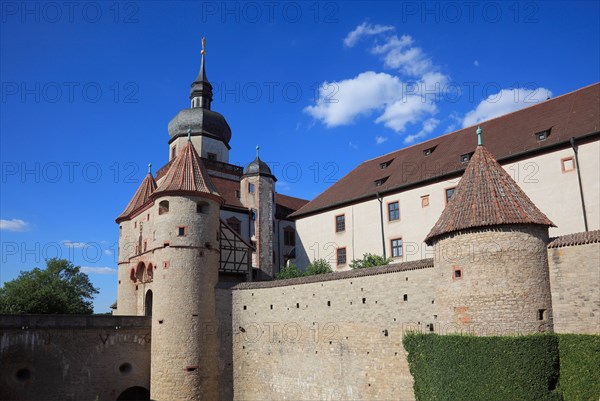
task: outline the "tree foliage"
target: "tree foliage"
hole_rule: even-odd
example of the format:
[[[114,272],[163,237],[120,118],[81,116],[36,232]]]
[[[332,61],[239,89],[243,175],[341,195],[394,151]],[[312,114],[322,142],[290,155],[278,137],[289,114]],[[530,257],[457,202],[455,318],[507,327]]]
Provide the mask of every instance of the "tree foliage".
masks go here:
[[[93,314],[92,302],[94,294],[98,294],[98,289],[94,287],[85,273],[81,272],[79,266],[75,266],[69,260],[53,258],[46,261],[46,269],[35,268],[30,271],[22,271],[16,279],[5,283],[0,290],[0,313],[11,314],[27,313],[32,314]]]
[[[284,266],[276,276],[276,280],[294,278],[299,277],[303,277],[304,273],[298,269],[296,265],[290,262],[287,266]]]
[[[316,275],[321,274],[330,273],[332,272],[331,265],[324,259],[316,259],[315,261],[307,266],[305,273],[308,276]]]
[[[350,267],[353,269],[373,267],[386,265],[390,263],[393,259],[387,259],[381,256],[369,253],[365,253],[362,259],[355,259],[350,263]]]

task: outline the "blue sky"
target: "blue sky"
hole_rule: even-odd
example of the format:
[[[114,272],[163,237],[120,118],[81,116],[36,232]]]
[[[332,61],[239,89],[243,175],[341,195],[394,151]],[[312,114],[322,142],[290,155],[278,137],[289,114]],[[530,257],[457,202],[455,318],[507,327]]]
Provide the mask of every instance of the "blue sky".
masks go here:
[[[201,37],[207,36],[207,74],[215,89],[213,109],[225,115],[232,129],[230,162],[245,165],[253,159],[256,143],[278,179],[278,192],[311,199],[359,164],[359,162],[600,81],[600,14],[598,2],[314,2],[49,2],[3,1],[1,11],[0,196],[1,242],[0,282],[11,280],[22,270],[44,265],[44,257],[60,256],[84,267],[101,292],[95,300],[95,312],[105,312],[116,297],[116,279],[118,227],[113,220],[124,208],[152,162],[154,172],[168,160],[168,123],[180,109],[189,107],[189,86],[199,70]]]

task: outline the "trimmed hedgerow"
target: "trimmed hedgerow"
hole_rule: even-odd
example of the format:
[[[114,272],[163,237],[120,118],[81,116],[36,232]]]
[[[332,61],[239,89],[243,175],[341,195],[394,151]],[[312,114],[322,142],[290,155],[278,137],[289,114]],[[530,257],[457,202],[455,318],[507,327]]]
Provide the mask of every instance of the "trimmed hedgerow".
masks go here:
[[[555,389],[558,379],[559,365],[558,338],[553,335],[534,335],[514,337],[483,337],[411,333],[406,335],[403,340],[404,347],[408,352],[408,360],[411,373],[414,379],[415,396],[418,401],[535,401],[539,400],[552,401],[559,401],[563,399]]]
[[[559,334],[560,375],[559,382],[559,388],[563,395],[564,401],[597,401],[600,397],[600,374],[598,373],[600,369],[600,336],[596,335]]]

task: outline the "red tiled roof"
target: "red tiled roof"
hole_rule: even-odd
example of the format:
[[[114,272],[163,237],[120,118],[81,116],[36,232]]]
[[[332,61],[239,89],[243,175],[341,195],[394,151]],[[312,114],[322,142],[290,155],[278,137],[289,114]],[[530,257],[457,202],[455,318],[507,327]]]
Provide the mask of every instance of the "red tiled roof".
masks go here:
[[[547,216],[540,211],[518,185],[494,158],[492,154],[483,146],[478,146],[453,194],[438,220],[425,239],[426,244],[431,245],[435,237],[445,234],[469,228],[511,224],[534,224],[548,226],[554,226]]]
[[[291,210],[296,211],[305,205],[310,201],[303,199],[289,196],[278,193],[276,193],[275,200],[277,205],[279,205]]]
[[[200,193],[211,196],[216,199],[222,200],[191,141],[188,141],[179,154],[174,160],[168,171],[159,185],[152,195],[154,197],[164,194],[196,194]]]
[[[595,230],[593,231],[583,232],[570,234],[561,236],[556,238],[548,244],[548,248],[556,248],[570,246],[583,245],[587,244],[600,243],[600,230]]]
[[[138,188],[134,195],[125,209],[116,219],[117,223],[128,218],[128,217],[144,207],[153,192],[157,187],[157,185],[154,179],[150,173],[148,173]]]
[[[376,193],[396,192],[405,187],[415,186],[425,181],[459,174],[466,166],[460,162],[460,156],[474,151],[474,127],[468,127],[364,162],[291,216],[299,217],[364,199],[376,197]],[[495,154],[498,160],[502,160],[566,143],[572,137],[577,138],[600,132],[600,82],[581,89],[479,124],[485,135],[486,147]],[[543,141],[538,141],[535,134],[550,129],[550,135]],[[374,181],[388,177],[382,185],[376,186]],[[428,157],[424,153],[426,149],[433,149]],[[389,163],[386,169],[381,169],[381,163]]]
[[[236,195],[236,191],[240,191],[240,182],[216,176],[211,175],[211,179],[217,189],[219,193],[225,201],[225,205],[240,208],[246,209],[242,204],[240,200]]]

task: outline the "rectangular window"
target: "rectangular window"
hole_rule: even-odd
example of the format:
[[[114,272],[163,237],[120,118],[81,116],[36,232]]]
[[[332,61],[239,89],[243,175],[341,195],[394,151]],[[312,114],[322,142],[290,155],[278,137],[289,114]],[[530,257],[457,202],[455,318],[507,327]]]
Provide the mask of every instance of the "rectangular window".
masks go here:
[[[429,195],[423,195],[425,196],[421,196],[421,202],[422,208],[430,207],[429,206]]]
[[[212,161],[216,161],[217,159],[217,155],[213,153],[207,153],[207,159]]]
[[[345,231],[345,215],[342,214],[335,217],[336,231],[337,232],[341,232]]]
[[[399,202],[395,201],[397,202],[394,202],[388,203],[388,220],[391,221],[400,220]]]
[[[346,249],[345,247],[343,248],[338,248],[337,251],[337,264],[338,266],[347,264],[346,263]]]
[[[255,188],[253,183],[249,183],[248,186],[248,192],[250,193],[254,193],[254,188]]]
[[[452,196],[455,191],[456,187],[451,187],[453,188],[449,188],[445,189],[445,200],[447,204],[448,202]]]
[[[178,236],[181,237],[187,236],[187,227],[181,226],[179,227],[178,228]]]
[[[176,148],[175,146],[171,148],[171,159],[174,159],[176,156]]]
[[[575,162],[573,157],[572,156],[570,157],[562,158],[561,161],[561,168],[563,173],[570,172],[575,170]]]
[[[402,240],[403,239],[400,238],[396,239],[392,239],[391,241],[391,245],[392,257],[396,258],[401,257],[402,257]]]
[[[295,246],[295,230],[291,229],[284,229],[284,245],[287,246]]]

